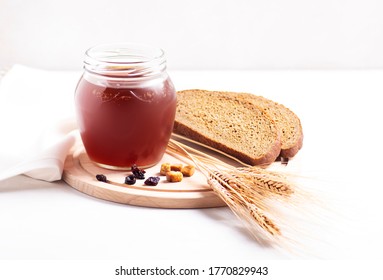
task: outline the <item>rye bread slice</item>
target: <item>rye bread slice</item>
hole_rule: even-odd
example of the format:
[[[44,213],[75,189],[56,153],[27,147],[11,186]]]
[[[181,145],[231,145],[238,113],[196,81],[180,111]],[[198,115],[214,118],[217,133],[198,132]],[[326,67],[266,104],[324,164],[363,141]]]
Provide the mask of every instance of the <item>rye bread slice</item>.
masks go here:
[[[176,117],[174,125],[174,132],[180,134],[229,154],[251,165],[266,165],[274,162],[280,153],[281,145],[279,131],[275,123],[265,110],[248,101],[208,91],[198,90],[186,90],[177,93],[177,108]]]
[[[221,94],[233,96],[237,98],[241,98],[246,101],[250,102],[260,107],[266,111],[272,118],[275,122],[280,132],[281,140],[281,151],[280,156],[284,158],[289,158],[294,157],[297,153],[302,147],[303,143],[303,132],[301,122],[298,116],[292,111],[288,108],[283,105],[266,98],[259,96],[247,93],[224,92]]]

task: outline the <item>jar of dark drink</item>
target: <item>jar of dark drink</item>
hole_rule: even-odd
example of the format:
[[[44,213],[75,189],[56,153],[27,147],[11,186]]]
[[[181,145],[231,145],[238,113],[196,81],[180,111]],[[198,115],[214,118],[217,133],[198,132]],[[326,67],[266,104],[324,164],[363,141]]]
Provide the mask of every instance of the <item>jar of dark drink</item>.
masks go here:
[[[86,51],[84,65],[84,72],[76,88],[75,99],[78,126],[85,149],[90,159],[96,163],[106,168],[117,169],[128,169],[134,164],[143,168],[154,165],[160,161],[165,151],[172,132],[176,108],[176,96],[174,87],[170,78],[166,71],[166,62],[164,52],[160,49],[145,45],[129,44],[112,44],[93,47]]]

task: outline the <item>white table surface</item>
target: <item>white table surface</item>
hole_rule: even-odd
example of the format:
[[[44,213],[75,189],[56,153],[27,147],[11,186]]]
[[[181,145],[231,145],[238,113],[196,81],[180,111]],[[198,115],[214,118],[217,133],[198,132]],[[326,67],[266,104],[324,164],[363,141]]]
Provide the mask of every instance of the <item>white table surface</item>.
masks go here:
[[[291,108],[301,118],[305,136],[303,148],[287,167],[288,171],[313,178],[328,199],[325,204],[331,206],[334,214],[331,226],[324,226],[317,231],[316,238],[326,242],[326,246],[312,244],[318,251],[321,259],[379,259],[383,250],[383,224],[382,220],[383,206],[383,184],[379,177],[383,172],[382,163],[382,121],[383,71],[372,71],[289,71],[219,72],[215,71],[193,72],[174,71],[170,74],[177,89],[197,88],[251,92],[270,98]],[[51,183],[34,180],[22,175],[0,182],[0,260],[40,259],[104,259],[108,260],[125,259],[137,260],[154,259],[168,260],[209,259],[275,259],[279,260],[302,258],[271,248],[264,248],[255,242],[228,208],[175,210],[138,207],[107,202],[82,194],[61,181]],[[303,258],[316,258],[316,256],[308,255]]]

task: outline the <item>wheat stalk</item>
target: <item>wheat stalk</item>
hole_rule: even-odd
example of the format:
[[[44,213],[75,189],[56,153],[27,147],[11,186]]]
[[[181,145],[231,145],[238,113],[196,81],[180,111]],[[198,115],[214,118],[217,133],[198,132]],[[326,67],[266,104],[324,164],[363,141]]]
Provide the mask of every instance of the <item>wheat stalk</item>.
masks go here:
[[[187,145],[181,143],[171,138],[168,147],[168,152],[186,157],[194,162],[197,168],[204,174],[207,179],[208,184],[215,192],[245,224],[252,234],[258,241],[262,242],[266,241],[273,244],[277,243],[281,240],[282,233],[280,229],[277,225],[265,212],[269,209],[263,199],[270,194],[275,194],[287,196],[293,193],[291,186],[287,187],[285,178],[271,172],[253,167],[236,168]],[[270,173],[270,179],[266,176]]]
[[[281,234],[279,227],[269,218],[266,216],[261,208],[265,208],[261,198],[259,195],[247,192],[248,187],[238,178],[233,177],[229,174],[218,171],[214,171],[210,176],[208,183],[217,193],[222,194],[228,199],[224,200],[230,207],[239,217],[243,217],[248,225],[250,226],[249,229],[258,240],[259,238],[260,229],[262,229],[272,236],[276,236]]]
[[[300,252],[306,255],[310,250],[304,242],[312,239],[316,232],[307,233],[313,225],[323,225],[323,216],[318,216],[323,210],[322,200],[317,195],[313,196],[311,187],[305,183],[304,188],[299,187],[302,183],[300,179],[310,180],[311,178],[285,172],[273,171],[257,166],[251,166],[231,159],[230,164],[217,158],[223,154],[226,161],[226,155],[216,150],[220,154],[216,157],[202,151],[192,146],[199,143],[193,141],[191,145],[175,140],[173,136],[169,143],[167,152],[183,159],[190,159],[207,179],[207,183],[215,192],[229,207],[238,218],[242,221],[249,231],[261,244],[270,245],[277,248],[281,248],[296,255]],[[191,142],[187,138],[180,138]]]

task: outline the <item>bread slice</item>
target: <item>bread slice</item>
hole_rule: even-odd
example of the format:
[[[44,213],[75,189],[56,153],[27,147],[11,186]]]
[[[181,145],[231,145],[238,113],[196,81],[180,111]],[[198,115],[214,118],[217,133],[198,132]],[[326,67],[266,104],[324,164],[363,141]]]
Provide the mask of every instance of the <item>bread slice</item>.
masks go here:
[[[229,154],[251,165],[266,165],[274,162],[280,153],[281,145],[279,131],[275,123],[266,111],[252,103],[247,101],[243,98],[237,98],[216,92],[200,90],[187,90],[177,92],[177,109],[174,127],[174,132],[180,134]]]
[[[280,156],[284,158],[289,158],[294,157],[297,153],[302,147],[303,143],[303,132],[301,122],[298,116],[293,112],[289,109],[283,105],[263,97],[247,93],[239,93],[227,92],[221,94],[228,95],[235,97],[243,99],[245,101],[250,102],[260,107],[266,111],[272,118],[275,122],[280,132],[281,140],[281,151]]]

